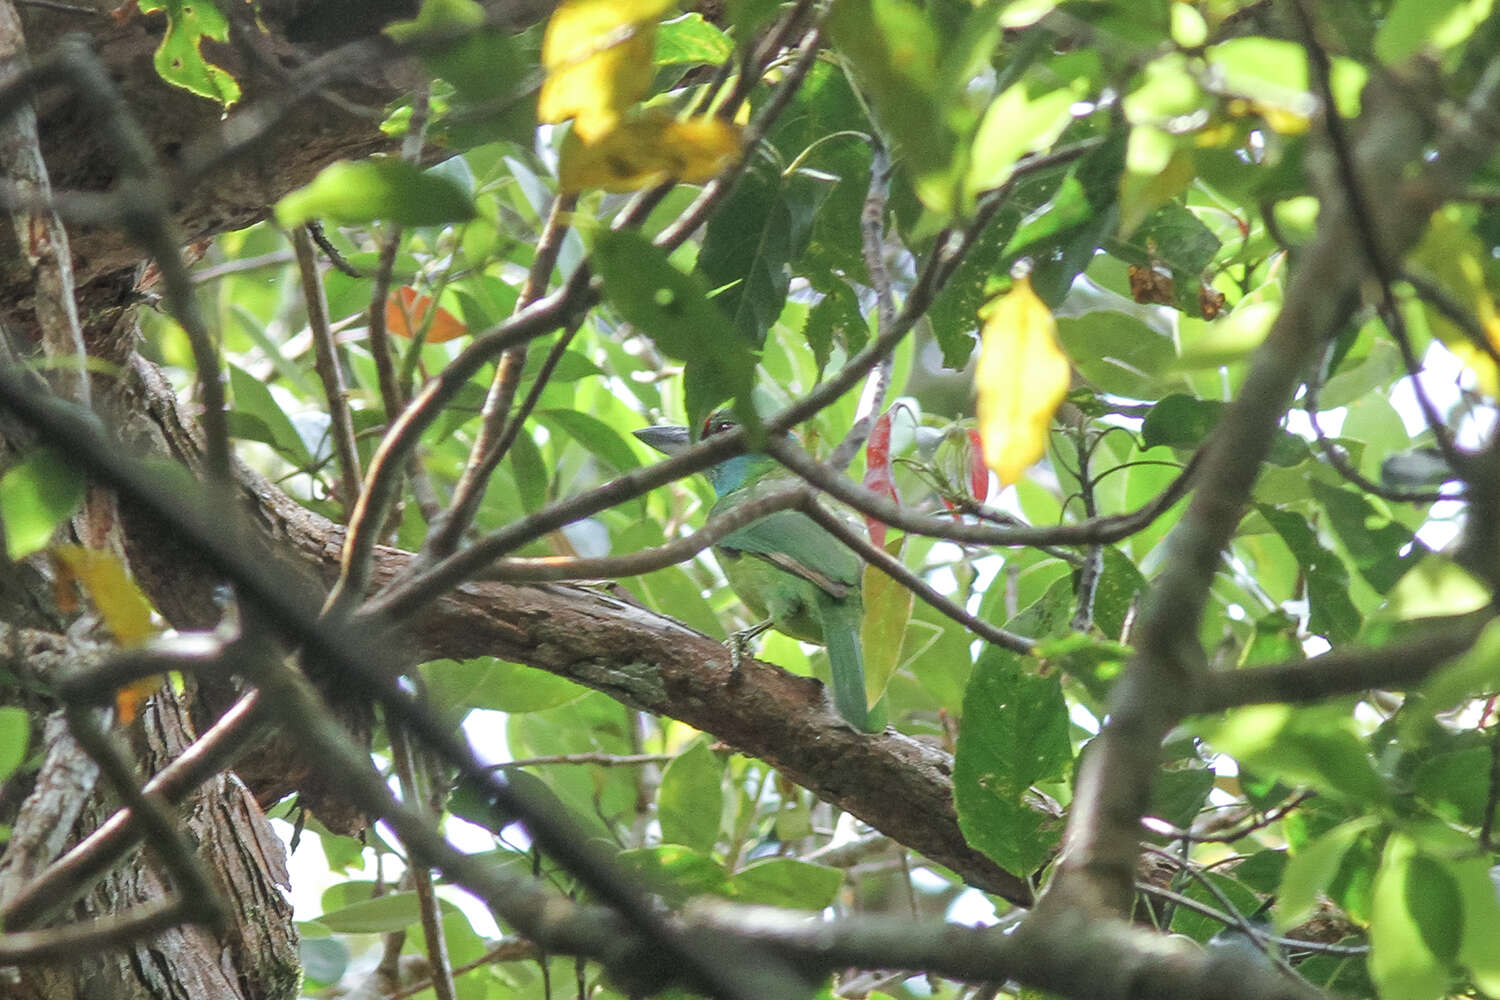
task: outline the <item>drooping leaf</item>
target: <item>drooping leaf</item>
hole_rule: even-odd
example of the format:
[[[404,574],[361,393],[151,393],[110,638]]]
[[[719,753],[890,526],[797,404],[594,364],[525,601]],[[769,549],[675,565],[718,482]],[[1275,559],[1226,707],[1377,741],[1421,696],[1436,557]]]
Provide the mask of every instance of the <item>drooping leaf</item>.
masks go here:
[[[949,116],[937,100],[939,43],[933,26],[924,9],[909,0],[836,0],[828,25],[834,44],[848,62],[858,83],[866,91],[882,129],[889,134],[911,173],[914,188],[924,204],[943,215],[954,211],[958,190],[957,138],[949,126]]]
[[[709,222],[699,257],[699,268],[717,292],[714,301],[750,344],[763,345],[768,330],[781,314],[786,298],[794,263],[806,247],[818,209],[831,190],[833,178],[800,169],[787,176],[773,158],[763,154],[756,157],[731,194]]]
[[[1456,885],[1430,858],[1424,858],[1412,837],[1397,832],[1387,840],[1376,882],[1370,931],[1371,951],[1368,970],[1382,997],[1437,998],[1445,995],[1451,974],[1449,961],[1434,951],[1433,945],[1449,935],[1456,949],[1459,937],[1450,921],[1458,917]],[[1451,906],[1448,917],[1439,909]]]
[[[891,677],[902,662],[903,644],[911,618],[915,597],[912,591],[873,566],[866,566],[863,572],[863,590],[864,614],[861,625],[861,647],[863,654],[868,704],[875,705],[884,693]],[[899,560],[905,543],[905,536],[897,536],[884,544],[886,551]]]
[[[1070,362],[1057,343],[1057,324],[1051,312],[1033,292],[1028,278],[1017,279],[1012,290],[991,304],[985,317],[980,359],[975,373],[979,428],[986,462],[1004,487],[1018,481],[1025,471],[1045,454],[1053,415],[1067,394],[1071,376]]]

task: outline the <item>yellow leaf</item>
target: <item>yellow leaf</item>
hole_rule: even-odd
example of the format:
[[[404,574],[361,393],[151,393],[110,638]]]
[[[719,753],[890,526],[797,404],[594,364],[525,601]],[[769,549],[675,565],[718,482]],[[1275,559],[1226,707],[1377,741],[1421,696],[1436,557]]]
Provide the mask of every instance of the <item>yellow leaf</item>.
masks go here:
[[[144,594],[129,576],[124,566],[112,553],[73,545],[62,545],[53,550],[66,573],[76,580],[98,610],[106,627],[122,646],[139,645],[157,631],[151,622],[151,604]]]
[[[1024,472],[1045,454],[1052,417],[1064,399],[1070,383],[1070,364],[1058,344],[1056,321],[1047,306],[1036,296],[1027,277],[1016,280],[1011,290],[988,305],[976,374],[977,412],[985,462],[996,473],[1002,488],[1019,480]]]
[[[640,190],[670,180],[701,184],[716,175],[740,150],[742,131],[737,125],[709,115],[677,121],[664,111],[652,110],[630,119],[620,119],[613,128],[588,141],[576,129],[564,140],[560,152],[560,187],[564,193],[575,193],[592,187],[614,192]]]
[[[54,549],[63,583],[76,581],[93,602],[105,625],[122,647],[138,646],[157,631],[151,620],[151,603],[130,577],[121,562],[110,552],[63,544]],[[116,696],[117,714],[121,725],[129,725],[134,719],[141,703],[159,687],[163,680],[158,674],[138,680],[120,689]]]
[[[538,100],[538,121],[555,124],[574,118],[574,130],[585,140],[593,140],[614,127],[623,113],[647,93],[654,75],[653,54],[657,20],[673,5],[672,0],[563,0],[550,18],[542,45],[542,63],[546,73]]]

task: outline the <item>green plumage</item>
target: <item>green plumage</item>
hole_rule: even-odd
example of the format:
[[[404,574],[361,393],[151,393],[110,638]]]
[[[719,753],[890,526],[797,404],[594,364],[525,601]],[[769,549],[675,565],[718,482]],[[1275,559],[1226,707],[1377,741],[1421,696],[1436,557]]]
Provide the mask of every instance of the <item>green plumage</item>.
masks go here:
[[[862,565],[860,559],[804,513],[779,510],[727,536],[715,548],[716,556],[734,592],[758,618],[768,619],[777,630],[796,639],[823,644],[829,653],[834,704],[843,718],[859,730],[874,731],[867,702],[860,638],[863,610],[861,597]],[[777,462],[761,454],[732,458],[705,472],[719,498],[711,513],[728,511],[763,491],[756,487],[785,474]],[[658,427],[635,432],[643,441],[670,455],[688,444],[687,429]],[[716,433],[732,425],[724,413],[709,417],[706,433]]]

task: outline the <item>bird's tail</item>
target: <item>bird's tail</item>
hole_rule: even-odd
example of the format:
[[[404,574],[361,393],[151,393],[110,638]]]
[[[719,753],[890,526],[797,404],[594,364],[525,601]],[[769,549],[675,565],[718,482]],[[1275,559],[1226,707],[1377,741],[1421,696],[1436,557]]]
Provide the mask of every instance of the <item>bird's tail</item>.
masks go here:
[[[868,706],[860,639],[862,609],[857,601],[835,599],[821,594],[820,606],[825,644],[830,662],[833,698],[840,715],[855,728],[866,732],[879,730],[872,723]]]

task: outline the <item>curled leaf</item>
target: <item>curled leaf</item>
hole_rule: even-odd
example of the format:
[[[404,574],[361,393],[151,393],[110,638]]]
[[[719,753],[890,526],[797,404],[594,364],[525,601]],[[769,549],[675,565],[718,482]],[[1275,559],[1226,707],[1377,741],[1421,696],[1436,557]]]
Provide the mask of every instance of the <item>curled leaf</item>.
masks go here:
[[[1052,418],[1065,397],[1070,383],[1070,363],[1058,344],[1056,319],[1032,289],[1029,278],[1018,278],[1010,291],[993,301],[985,310],[979,362],[976,370],[977,410],[985,462],[997,476],[1002,488],[1018,481],[1024,472],[1044,455]]]

